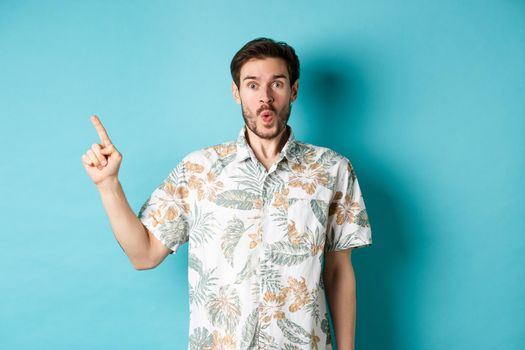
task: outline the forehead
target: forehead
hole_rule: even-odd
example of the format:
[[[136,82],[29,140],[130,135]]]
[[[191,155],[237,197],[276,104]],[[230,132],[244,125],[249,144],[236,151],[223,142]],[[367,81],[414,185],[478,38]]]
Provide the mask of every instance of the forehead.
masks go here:
[[[241,68],[240,73],[240,78],[242,81],[244,77],[250,76],[262,79],[276,75],[285,75],[289,79],[288,69],[286,63],[283,59],[270,57],[271,58],[255,58],[251,59],[244,64]]]

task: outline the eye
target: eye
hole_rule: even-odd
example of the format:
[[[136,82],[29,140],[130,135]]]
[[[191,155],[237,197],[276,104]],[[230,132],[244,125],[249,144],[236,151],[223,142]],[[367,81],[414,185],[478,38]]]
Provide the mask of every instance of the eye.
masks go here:
[[[255,89],[257,85],[253,82],[251,82],[247,84],[247,87],[250,89]]]
[[[282,87],[283,84],[279,81],[275,81],[273,84],[274,86],[278,88]]]

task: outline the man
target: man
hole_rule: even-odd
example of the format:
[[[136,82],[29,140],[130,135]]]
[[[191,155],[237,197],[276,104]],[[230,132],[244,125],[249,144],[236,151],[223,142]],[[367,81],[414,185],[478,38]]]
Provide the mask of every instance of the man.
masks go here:
[[[292,106],[298,95],[299,61],[293,48],[284,43],[260,37],[249,42],[237,52],[231,63],[232,90],[235,101],[240,104],[245,124],[236,140],[195,151],[186,156],[151,195],[136,216],[130,208],[117,176],[122,159],[96,115],[92,119],[103,144],[94,144],[82,158],[85,169],[97,186],[117,240],[136,269],[153,269],[184,243],[189,242],[190,327],[189,349],[331,349],[331,343],[326,298],[332,315],[337,347],[341,350],[354,348],[355,320],[355,279],[350,257],[351,249],[371,245],[371,232],[362,196],[355,173],[348,159],[331,150],[297,141],[287,124]]]

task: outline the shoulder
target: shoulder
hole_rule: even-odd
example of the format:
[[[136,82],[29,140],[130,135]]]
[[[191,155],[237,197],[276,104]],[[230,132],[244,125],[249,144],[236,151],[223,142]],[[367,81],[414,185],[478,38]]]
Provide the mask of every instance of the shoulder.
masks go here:
[[[307,143],[300,141],[296,141],[295,146],[291,152],[297,161],[305,163],[315,163],[322,167],[326,170],[330,170],[338,172],[341,171],[352,171],[353,167],[350,159],[338,152],[330,148]]]
[[[202,171],[214,167],[218,163],[230,161],[234,158],[237,152],[237,146],[235,141],[229,141],[197,150],[188,153],[182,160],[181,163],[187,170],[194,170],[198,169]]]

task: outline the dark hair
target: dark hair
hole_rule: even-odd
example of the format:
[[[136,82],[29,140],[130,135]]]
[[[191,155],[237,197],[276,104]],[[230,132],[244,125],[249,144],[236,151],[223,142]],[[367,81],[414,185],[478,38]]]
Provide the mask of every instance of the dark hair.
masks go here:
[[[299,77],[300,66],[298,57],[293,48],[284,42],[277,42],[268,38],[257,38],[246,43],[234,56],[230,65],[230,69],[233,80],[238,88],[240,85],[240,70],[245,63],[251,59],[256,58],[260,59],[269,57],[282,59],[286,62],[290,79],[290,85],[293,85]]]

